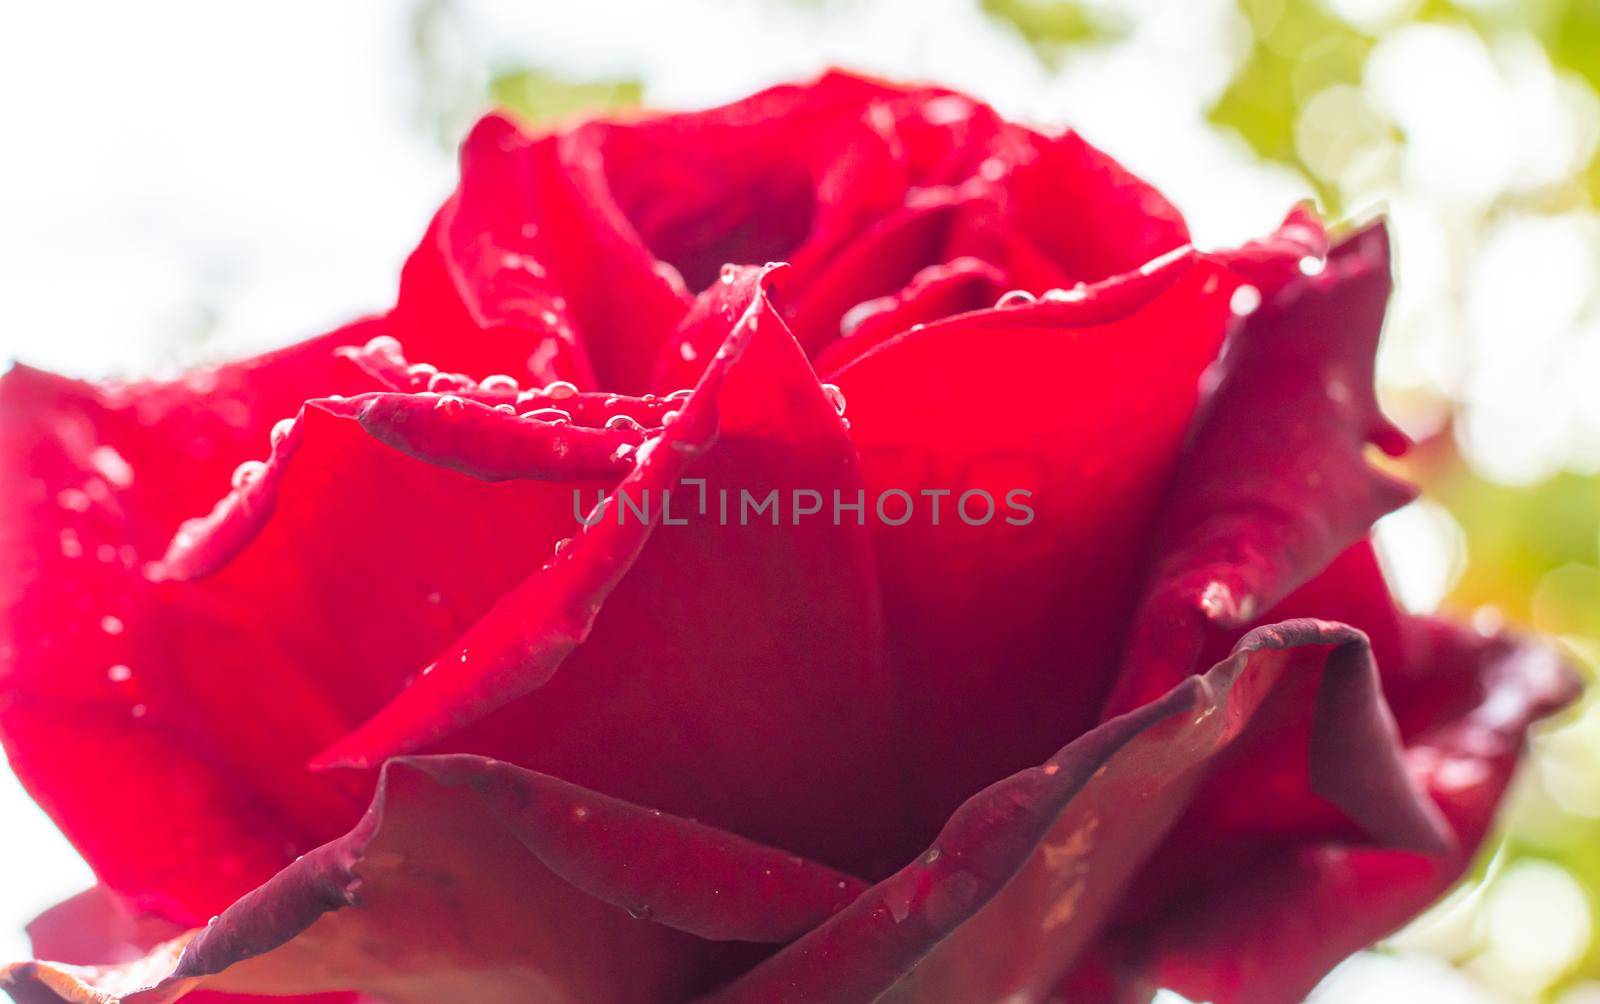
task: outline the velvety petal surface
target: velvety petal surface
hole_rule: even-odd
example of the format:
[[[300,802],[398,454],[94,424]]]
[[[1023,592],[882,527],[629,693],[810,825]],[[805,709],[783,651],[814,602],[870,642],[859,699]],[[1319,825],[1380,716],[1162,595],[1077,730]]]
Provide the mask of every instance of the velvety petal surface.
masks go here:
[[[177,726],[162,726],[144,683],[163,673],[180,674],[156,624],[172,614],[162,593],[143,575],[185,514],[201,510],[225,488],[236,465],[266,453],[273,423],[295,412],[308,395],[369,389],[373,381],[333,350],[373,336],[377,322],[365,322],[278,353],[194,372],[177,381],[89,384],[15,365],[0,381],[0,474],[11,487],[0,499],[0,684],[0,734],[20,779],[111,887],[146,909],[192,923],[269,875],[291,857],[296,834],[258,806],[249,780],[219,772],[212,748]],[[252,680],[237,682],[241,702],[253,699]],[[270,709],[253,728],[268,729],[275,718]],[[273,693],[281,701],[296,696],[290,688]],[[143,818],[146,824],[130,832],[129,818]]]
[[[1486,638],[1437,620],[1413,624],[1419,636],[1417,673],[1432,677],[1437,687],[1471,695],[1465,706],[1406,740],[1406,767],[1447,820],[1456,842],[1448,855],[1428,856],[1331,840],[1256,844],[1248,861],[1222,861],[1212,874],[1190,868],[1185,881],[1169,881],[1175,869],[1163,868],[1142,882],[1155,904],[1122,912],[1059,991],[1069,1000],[1144,1001],[1158,987],[1170,987],[1193,999],[1228,1004],[1271,1004],[1301,1000],[1339,961],[1399,928],[1447,891],[1462,876],[1487,833],[1523,750],[1529,725],[1573,700],[1577,679],[1552,650],[1506,638]],[[1155,859],[1179,855],[1196,861],[1196,848],[1182,837],[1188,822],[1181,822]],[[1216,781],[1244,783],[1230,772]]]
[[[556,558],[505,594],[380,712],[325,753],[319,764],[361,766],[413,748],[445,748],[490,754],[637,801],[680,812],[866,874],[892,860],[906,840],[898,694],[885,659],[875,569],[866,529],[851,519],[793,519],[793,491],[810,491],[831,504],[833,491],[852,501],[860,487],[856,456],[839,416],[761,288],[761,273],[748,270],[736,280],[750,291],[736,325],[676,419],[638,449],[638,466]],[[840,818],[861,819],[863,828],[840,829]],[[661,491],[675,485],[670,516]]]
[[[940,765],[921,780],[919,798],[929,836],[960,802],[994,779],[1038,761],[1092,724],[1113,680],[1124,628],[1139,588],[1139,559],[1182,456],[1205,374],[1233,318],[1230,294],[1244,282],[1222,258],[1180,250],[1130,273],[1070,293],[966,314],[866,345],[827,377],[847,399],[852,438],[861,452],[868,497],[888,499],[872,527],[896,666],[911,685],[903,698],[921,760]]]
[[[1307,742],[1299,751],[1313,787],[1381,844],[1436,854],[1452,846],[1444,820],[1407,771],[1365,636],[1342,625],[1304,619],[1267,627],[1248,634],[1231,656],[1202,676],[1190,677],[1162,698],[1092,729],[1043,763],[998,782],[964,803],[923,856],[867,892],[839,914],[713,996],[716,1001],[1042,1000],[1086,948],[1122,896],[1125,885],[1178,820],[1216,760],[1259,728],[1276,724],[1264,713],[1277,700],[1296,699],[1308,723]]]
[[[821,922],[861,892],[862,883],[802,859],[699,824],[590,792],[555,779],[476,756],[398,759],[387,766],[370,810],[349,834],[304,856],[200,930],[183,934],[134,961],[100,967],[31,962],[0,970],[0,985],[22,1003],[64,1001],[82,1004],[164,1004],[201,989],[273,995],[356,989],[395,1004],[446,1000],[607,1002],[680,1000],[753,957],[750,943],[786,941]]]
[[[1239,629],[1325,567],[1336,555],[1365,537],[1374,520],[1413,498],[1413,489],[1374,469],[1366,455],[1369,443],[1397,453],[1407,441],[1379,412],[1373,389],[1373,362],[1391,285],[1387,231],[1378,223],[1343,240],[1314,274],[1298,276],[1273,293],[1242,322],[1209,380],[1214,382],[1153,535],[1153,568],[1129,635],[1127,660],[1107,713],[1125,711],[1157,696],[1194,668],[1210,631]]]

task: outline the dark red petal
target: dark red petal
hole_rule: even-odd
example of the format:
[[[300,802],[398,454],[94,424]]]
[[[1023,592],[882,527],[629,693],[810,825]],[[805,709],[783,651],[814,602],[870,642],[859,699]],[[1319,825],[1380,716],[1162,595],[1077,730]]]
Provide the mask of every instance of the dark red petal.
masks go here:
[[[100,1004],[164,1004],[196,989],[272,994],[358,989],[392,1002],[565,1000],[603,1002],[675,1000],[744,965],[748,949],[714,942],[781,942],[815,926],[861,893],[862,883],[810,862],[692,821],[641,808],[552,778],[475,756],[407,758],[389,763],[369,812],[351,833],[308,854],[227,910],[215,922],[138,962],[94,970],[29,962],[0,971],[0,985],[21,1001],[67,1001]]]
[[[1371,467],[1365,451],[1370,442],[1398,451],[1405,440],[1380,414],[1373,391],[1373,360],[1390,288],[1387,232],[1380,222],[1348,238],[1334,250],[1321,273],[1289,283],[1247,318],[1230,340],[1156,531],[1152,552],[1157,558],[1131,631],[1127,661],[1106,713],[1113,714],[1152,699],[1195,668],[1209,632],[1236,630],[1273,605],[1365,535],[1374,520],[1414,497],[1411,489]]]
[[[609,498],[602,520],[575,538],[557,561],[511,592],[380,714],[325,755],[322,763],[370,763],[423,742],[489,753],[607,792],[707,820],[721,827],[863,872],[897,853],[906,834],[899,807],[902,762],[894,730],[897,698],[883,661],[876,577],[865,529],[848,519],[791,521],[787,501],[781,526],[760,517],[738,526],[739,492],[810,490],[856,498],[857,463],[842,422],[764,294],[755,297],[678,418],[642,451],[648,454],[622,492],[638,510],[652,489],[648,520],[629,512],[619,526],[617,494]],[[661,489],[682,477],[706,479],[707,513],[697,514],[698,489],[679,484],[672,526],[662,522]],[[730,525],[719,525],[718,492],[731,493]],[[840,818],[860,819],[858,827],[839,827]],[[753,290],[758,276],[740,274]]]
[[[1486,639],[1436,621],[1425,626],[1432,638],[1425,671],[1452,692],[1476,695],[1460,714],[1407,743],[1406,764],[1448,821],[1457,841],[1453,852],[1440,858],[1333,842],[1303,843],[1264,850],[1217,881],[1195,888],[1167,887],[1168,902],[1147,916],[1121,922],[1106,934],[1063,992],[1077,1000],[1083,986],[1098,985],[1098,999],[1140,1001],[1159,985],[1217,1004],[1269,1004],[1299,1000],[1340,960],[1399,928],[1452,886],[1469,866],[1492,821],[1523,748],[1524,735],[1533,722],[1573,700],[1577,689],[1574,676],[1551,649],[1504,639]]]
[[[662,345],[650,386],[661,393],[672,393],[684,388],[692,388],[699,382],[713,356],[727,339],[729,331],[749,305],[752,282],[764,282],[771,286],[791,274],[786,267],[776,268],[769,264],[764,266],[728,265],[720,272],[718,281],[696,295],[693,303],[676,330]]]
[[[160,568],[166,580],[155,585],[132,569],[92,557],[101,539],[81,528],[83,556],[63,561],[26,596],[29,603],[57,597],[59,605],[15,626],[14,636],[39,647],[28,672],[13,673],[1,714],[18,772],[109,884],[144,908],[189,922],[205,918],[302,851],[342,831],[360,810],[367,783],[351,777],[316,777],[303,770],[307,759],[376,709],[377,704],[549,555],[557,538],[574,526],[572,491],[598,482],[488,484],[406,456],[377,441],[354,418],[359,398],[315,404],[277,444],[270,463],[228,495],[210,524],[193,528]],[[29,476],[55,476],[40,453],[28,461]],[[159,494],[164,480],[140,471],[133,482]],[[29,408],[29,421],[51,421],[50,410]],[[438,427],[415,441],[439,447]],[[174,493],[190,498],[192,486],[173,480]],[[450,409],[427,414],[448,423]],[[24,555],[44,550],[31,538]],[[224,490],[225,472],[208,489]]]
[[[51,908],[27,925],[35,959],[48,959],[53,966],[83,966],[134,965],[153,953],[169,966],[176,960],[174,955],[157,951],[159,946],[185,935],[183,928],[151,916],[139,914],[104,886],[96,886]],[[35,985],[8,987],[10,995],[21,1004],[37,1001],[48,1004],[61,1000],[61,993]],[[355,998],[347,992],[275,999],[276,1004],[355,1004]],[[208,991],[203,996],[207,1004],[243,1004],[254,999]],[[60,974],[39,974],[46,983]],[[68,985],[61,988],[69,997],[76,989]]]
[[[786,305],[785,316],[803,347],[812,354],[841,336],[841,321],[847,313],[862,302],[897,292],[910,283],[921,270],[952,258],[952,237],[963,212],[981,212],[972,208],[986,197],[983,192],[963,188],[927,190],[899,210],[868,229],[824,265],[805,270],[803,283],[797,282],[792,304]]]
[[[371,719],[317,758],[315,767],[373,766],[396,754],[412,751],[447,737],[508,702],[542,686],[576,647],[586,640],[607,597],[633,565],[664,511],[661,506],[649,507],[649,499],[677,485],[691,456],[705,452],[718,433],[720,392],[730,367],[742,354],[761,312],[754,310],[733,319],[726,352],[720,352],[684,404],[680,418],[638,450],[626,476],[562,552],[497,601],[494,608]],[[760,290],[765,270],[749,269],[730,275],[728,304],[741,300],[749,307],[762,305]],[[631,499],[646,518],[626,519],[623,498]],[[728,324],[718,308],[711,319]]]
[[[238,463],[265,454],[274,422],[295,412],[306,395],[372,389],[374,382],[333,350],[375,335],[379,322],[365,322],[277,353],[192,373],[182,380],[98,385],[69,380],[18,365],[0,379],[0,477],[14,489],[0,494],[0,671],[4,682],[0,724],[10,761],[22,781],[109,885],[147,910],[192,922],[269,875],[293,854],[294,832],[256,809],[250,779],[231,775],[207,745],[163,724],[149,688],[177,675],[178,656],[150,625],[174,614],[141,570],[158,557],[180,519],[213,501]],[[274,723],[270,713],[240,735],[258,735]],[[238,680],[243,701],[255,695],[253,679]],[[273,694],[284,702],[300,696],[292,687]],[[314,704],[295,713],[315,719]]]
[[[1225,331],[1232,277],[1192,254],[1085,291],[1076,301],[981,311],[891,338],[828,377],[845,395],[869,499],[885,498],[886,519],[897,519],[905,505],[884,493],[909,492],[916,506],[910,521],[898,526],[872,521],[894,656],[907,685],[902,699],[919,761],[936,764],[918,795],[930,835],[960,802],[994,778],[1039,761],[1090,724],[1111,680],[1110,667],[1137,584],[1135,562],[1189,425],[1201,374],[1214,357]],[[988,491],[998,512],[985,526],[964,526],[956,507],[968,491]],[[932,497],[917,497],[921,491],[949,491],[935,526]],[[1030,522],[1006,501],[1018,489],[1034,514]],[[971,497],[975,518],[982,517],[982,496]]]
[[[1224,262],[1230,269],[1252,284],[1266,297],[1274,296],[1276,291],[1305,274],[1314,274],[1325,267],[1331,241],[1323,223],[1309,204],[1302,203],[1291,210],[1277,229],[1269,237],[1249,242],[1236,249],[1213,252],[1213,256]]]
[[[647,116],[628,122],[593,122],[575,129],[560,140],[560,159],[575,203],[597,224],[582,241],[564,240],[561,257],[579,256],[574,267],[586,270],[593,293],[570,295],[602,385],[613,390],[645,391],[651,371],[691,294],[712,286],[723,264],[756,265],[779,259],[804,263],[821,256],[903,198],[904,180],[885,139],[875,134],[866,113],[877,102],[902,98],[904,89],[846,74],[830,73],[807,85],[774,87],[729,105],[698,112]],[[625,277],[650,275],[676,292],[682,303],[675,315],[650,311],[648,323],[639,323],[640,307],[619,292],[611,276],[619,270]]]
[[[377,439],[407,454],[486,480],[543,479],[617,481],[632,468],[625,455],[640,442],[641,432],[625,432],[528,419],[522,413],[500,411],[475,401],[425,395],[377,394],[347,402],[365,429]]]
[[[388,333],[398,338],[411,360],[479,379],[497,373],[542,384],[559,378],[592,387],[595,377],[581,339],[585,299],[594,292],[586,270],[596,267],[594,241],[607,230],[606,223],[576,201],[560,165],[556,137],[531,138],[503,117],[491,115],[478,122],[461,147],[461,178],[457,191],[440,210],[406,265]],[[640,323],[681,310],[675,297],[647,268],[642,275],[619,258],[607,272],[609,282]]]
[[[994,784],[963,804],[924,855],[712,998],[719,1002],[870,1001],[881,998],[970,1000],[1039,999],[1063,976],[1116,906],[1127,882],[1183,811],[1212,762],[1257,727],[1256,716],[1284,687],[1300,694],[1302,680],[1317,681],[1309,748],[1312,778],[1326,797],[1395,845],[1437,851],[1445,846],[1443,821],[1405,772],[1392,719],[1388,717],[1365,638],[1353,629],[1317,621],[1296,621],[1253,632],[1230,657],[1203,676],[1188,678],[1162,698],[1087,732],[1046,762]]]
[[[1006,288],[1004,274],[989,263],[973,257],[962,257],[923,269],[903,288],[891,294],[862,301],[849,309],[839,320],[840,338],[817,355],[815,363],[818,372],[827,373],[839,369],[850,360],[903,332],[960,314],[991,307]]]
[[[1039,293],[1052,287],[1069,287],[1078,282],[1093,282],[1136,269],[1152,259],[1189,243],[1189,234],[1180,214],[1161,194],[1072,131],[1053,138],[1013,126],[1009,132],[1018,149],[1004,153],[999,167],[1009,172],[1004,183],[1009,199],[1005,237],[1009,255],[1003,263],[1017,286]]]

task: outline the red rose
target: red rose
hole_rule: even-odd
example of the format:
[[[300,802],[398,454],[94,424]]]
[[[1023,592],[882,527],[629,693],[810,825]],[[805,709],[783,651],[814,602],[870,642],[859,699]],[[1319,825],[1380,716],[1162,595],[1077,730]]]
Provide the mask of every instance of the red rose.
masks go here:
[[[1399,612],[1367,543],[1371,521],[1411,498],[1365,456],[1405,445],[1374,404],[1371,363],[1391,279],[1381,223],[1330,241],[1307,211],[1237,251],[1196,252],[1173,206],[1080,138],[1017,127],[960,94],[833,75],[706,112],[593,122],[539,136],[491,115],[465,141],[461,183],[406,266],[394,310],[283,351],[164,382],[85,384],[17,366],[3,380],[4,742],[18,775],[95,868],[102,884],[33,926],[40,961],[3,971],[17,1001],[169,1001],[191,990],[295,995],[348,990],[382,1001],[1123,1001],[1163,986],[1216,1002],[1295,1000],[1340,958],[1392,930],[1452,884],[1484,834],[1531,721],[1570,698],[1573,678],[1547,650]],[[744,524],[717,511],[724,494],[774,502]]]

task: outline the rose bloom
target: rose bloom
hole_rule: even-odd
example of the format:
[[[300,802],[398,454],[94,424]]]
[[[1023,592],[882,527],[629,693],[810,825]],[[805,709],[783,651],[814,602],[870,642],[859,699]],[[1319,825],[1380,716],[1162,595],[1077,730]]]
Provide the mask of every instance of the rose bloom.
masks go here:
[[[1143,1002],[1160,986],[1218,1003],[1296,1001],[1342,958],[1401,926],[1455,882],[1484,838],[1532,722],[1573,697],[1573,676],[1548,649],[1399,611],[1370,547],[1370,524],[1414,496],[1369,458],[1406,445],[1374,403],[1373,356],[1392,281],[1382,222],[1332,236],[1302,207],[1275,232],[1236,250],[1197,251],[1173,205],[1074,133],[1025,129],[958,93],[834,74],[707,111],[590,121],[542,134],[491,114],[464,141],[460,182],[404,268],[394,309],[280,351],[163,380],[85,383],[17,365],[1,384],[3,620],[0,726],[16,774],[95,869],[100,885],[48,912],[29,929],[39,957],[0,974],[17,1001],[154,1002],[261,994],[410,1002]],[[686,479],[710,493],[817,492],[824,513],[719,520]],[[973,517],[1023,490],[1027,521]],[[648,498],[679,485],[670,521]]]

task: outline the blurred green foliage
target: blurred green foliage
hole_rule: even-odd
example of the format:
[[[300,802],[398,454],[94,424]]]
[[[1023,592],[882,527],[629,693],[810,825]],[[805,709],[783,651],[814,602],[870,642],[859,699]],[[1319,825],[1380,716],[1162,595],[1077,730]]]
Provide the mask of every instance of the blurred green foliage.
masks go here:
[[[1091,5],[1070,0],[981,0],[981,6],[990,16],[1014,27],[1041,58],[1054,66],[1071,48],[1087,44],[1110,41],[1122,36],[1130,28],[1125,18]]]
[[[1331,84],[1357,85],[1373,39],[1332,16],[1316,3],[1279,0],[1241,0],[1240,8],[1251,29],[1250,49],[1241,67],[1210,112],[1213,122],[1235,130],[1263,157],[1296,167],[1312,182],[1325,206],[1335,215],[1342,208],[1334,180],[1312,169],[1297,152],[1296,131],[1305,104]]]
[[[573,81],[539,69],[522,68],[496,74],[490,81],[489,93],[494,104],[513,112],[529,122],[541,122],[564,119],[583,113],[634,107],[641,102],[643,88],[639,80]]]

